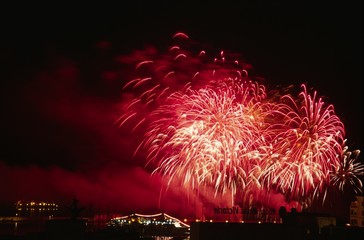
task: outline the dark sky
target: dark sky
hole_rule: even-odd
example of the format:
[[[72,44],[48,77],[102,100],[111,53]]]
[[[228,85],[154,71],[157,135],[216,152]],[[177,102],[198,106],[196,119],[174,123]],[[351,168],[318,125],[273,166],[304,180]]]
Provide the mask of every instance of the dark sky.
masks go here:
[[[117,106],[124,77],[116,60],[149,43],[161,49],[166,48],[171,36],[178,31],[184,32],[197,41],[211,45],[216,49],[227,49],[241,54],[253,66],[256,73],[262,75],[271,86],[307,83],[317,91],[329,103],[334,105],[336,113],[344,123],[350,149],[363,149],[363,140],[362,7],[361,1],[319,1],[276,1],[272,3],[260,1],[253,2],[237,1],[206,2],[166,1],[134,1],[128,5],[98,5],[77,7],[69,5],[21,8],[15,7],[4,8],[1,21],[0,60],[1,91],[0,204],[4,205],[23,199],[47,200],[67,203],[75,195],[86,205],[113,207],[115,211],[153,211],[157,209],[161,179],[150,180],[149,173],[141,161],[131,159],[132,151],[129,143],[136,139],[122,132],[113,125],[118,113]],[[190,204],[187,200],[179,198],[178,191],[171,190],[164,203],[171,212],[189,208]]]

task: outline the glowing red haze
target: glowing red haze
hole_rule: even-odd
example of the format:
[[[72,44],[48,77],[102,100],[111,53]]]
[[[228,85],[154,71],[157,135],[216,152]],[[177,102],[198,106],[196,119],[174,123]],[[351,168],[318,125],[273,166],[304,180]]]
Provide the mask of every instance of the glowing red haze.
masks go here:
[[[247,199],[253,196],[255,202],[268,206],[277,205],[276,196],[281,195],[285,202],[300,208],[309,206],[315,198],[325,201],[327,191],[330,186],[339,185],[341,189],[347,184],[360,192],[362,184],[358,176],[362,173],[363,165],[356,162],[357,157],[348,161],[351,155],[345,144],[345,126],[335,113],[333,105],[325,103],[316,91],[309,90],[303,83],[297,95],[292,87],[268,90],[262,79],[249,76],[249,71],[252,67],[232,54],[221,51],[214,55],[190,41],[189,36],[183,33],[177,33],[171,38],[174,42],[164,55],[151,48],[135,52],[134,56],[120,59],[124,63],[135,64],[134,73],[135,77],[124,85],[123,104],[121,115],[117,122],[120,126],[145,135],[134,154],[142,154],[153,170],[153,174],[162,174],[167,180],[169,185],[183,186],[189,193],[197,193],[205,202],[224,201],[240,205],[252,204]]]

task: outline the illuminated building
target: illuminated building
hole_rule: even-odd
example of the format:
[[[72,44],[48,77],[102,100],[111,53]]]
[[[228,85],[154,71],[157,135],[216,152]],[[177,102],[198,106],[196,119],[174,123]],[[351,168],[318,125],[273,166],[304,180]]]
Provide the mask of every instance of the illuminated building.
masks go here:
[[[40,216],[44,216],[51,217],[55,215],[58,212],[59,208],[58,204],[52,202],[38,201],[26,201],[20,200],[15,203],[16,211],[16,216],[31,217]]]
[[[364,196],[356,196],[356,201],[353,201],[350,206],[350,224],[351,226],[364,227]]]
[[[160,213],[151,215],[135,214],[137,213],[125,216],[113,218],[109,221],[107,225],[112,228],[121,231],[136,232],[140,236],[145,238],[164,239],[188,239],[190,232],[190,226],[176,218],[164,213]]]

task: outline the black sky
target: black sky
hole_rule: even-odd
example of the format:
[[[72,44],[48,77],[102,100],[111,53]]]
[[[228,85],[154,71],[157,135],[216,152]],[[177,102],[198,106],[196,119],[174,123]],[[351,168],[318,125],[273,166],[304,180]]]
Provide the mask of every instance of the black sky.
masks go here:
[[[242,54],[254,67],[257,72],[263,75],[272,86],[280,84],[285,85],[307,83],[325,97],[327,102],[334,105],[337,113],[346,126],[348,142],[352,147],[362,149],[363,145],[362,134],[363,111],[362,50],[362,11],[360,2],[332,2],[296,1],[292,4],[288,1],[278,1],[272,2],[258,1],[196,2],[192,3],[183,1],[134,1],[128,5],[114,6],[103,4],[83,7],[66,5],[42,8],[33,7],[20,9],[14,8],[4,9],[1,45],[1,60],[3,80],[2,95],[16,94],[16,87],[29,80],[36,73],[49,66],[49,57],[54,53],[82,63],[85,67],[94,56],[93,47],[98,41],[109,41],[113,43],[115,53],[123,54],[142,47],[146,44],[153,44],[162,47],[174,32],[181,31],[185,32],[198,41],[212,45],[217,49],[228,49]],[[3,104],[6,110],[10,110],[12,103],[5,97]],[[91,83],[83,83],[88,87],[98,87],[96,80],[90,80]],[[107,65],[107,59],[98,59],[100,64]]]
[[[363,66],[362,50],[363,32],[362,5],[360,1],[228,1],[172,1],[133,1],[127,4],[123,2],[113,6],[103,3],[81,6],[68,5],[11,7],[2,9],[0,50],[1,80],[1,133],[0,160],[8,170],[15,166],[59,167],[73,172],[99,169],[119,158],[123,159],[130,152],[120,147],[123,142],[106,127],[113,117],[109,113],[114,110],[104,107],[118,102],[119,88],[117,81],[105,83],[97,75],[106,70],[115,70],[118,66],[113,63],[113,57],[129,53],[149,43],[163,48],[174,33],[181,30],[197,41],[211,45],[216,49],[225,49],[242,54],[247,61],[253,65],[256,73],[262,75],[271,86],[307,83],[319,93],[329,103],[334,105],[336,113],[344,123],[347,131],[348,144],[351,149],[363,149]],[[104,53],[99,53],[100,43],[111,44]],[[139,165],[128,161],[127,165]],[[22,195],[15,193],[14,198]]]

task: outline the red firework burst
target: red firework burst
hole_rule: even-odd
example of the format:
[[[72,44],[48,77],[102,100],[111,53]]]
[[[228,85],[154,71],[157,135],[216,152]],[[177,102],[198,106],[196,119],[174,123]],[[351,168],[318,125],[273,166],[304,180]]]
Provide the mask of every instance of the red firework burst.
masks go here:
[[[325,192],[330,182],[342,188],[347,183],[361,187],[361,181],[356,177],[363,168],[361,164],[348,161],[348,155],[342,154],[345,142],[345,127],[335,112],[333,105],[325,104],[315,91],[311,95],[303,84],[301,93],[297,96],[286,94],[278,100],[273,96],[267,95],[265,86],[257,80],[253,80],[247,75],[250,65],[230,58],[222,50],[218,57],[209,62],[206,58],[206,52],[201,50],[194,54],[182,48],[181,45],[172,45],[167,54],[159,55],[152,51],[150,58],[137,63],[135,70],[138,76],[124,85],[124,91],[133,97],[126,101],[122,116],[118,120],[121,127],[130,121],[134,123],[132,131],[138,128],[146,129],[144,136],[137,150],[147,149],[146,161],[155,164],[155,173],[160,173],[173,181],[181,184],[188,189],[198,189],[202,187],[213,187],[215,197],[230,191],[235,198],[245,192],[263,191],[281,193],[289,200],[303,201],[309,197],[314,197]],[[188,36],[183,33],[177,33],[172,39],[187,40]],[[341,173],[332,175],[332,172]]]

